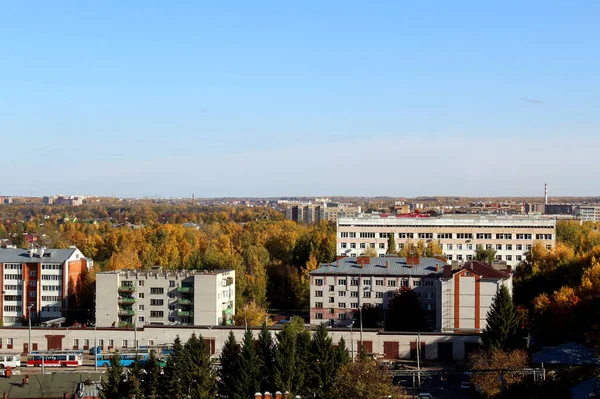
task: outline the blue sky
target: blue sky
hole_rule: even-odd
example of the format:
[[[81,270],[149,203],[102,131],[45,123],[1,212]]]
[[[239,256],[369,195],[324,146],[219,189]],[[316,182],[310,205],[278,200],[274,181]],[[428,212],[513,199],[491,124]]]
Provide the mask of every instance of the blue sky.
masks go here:
[[[548,182],[551,195],[600,195],[599,163],[596,149],[600,147],[600,23],[600,2],[594,0],[518,1],[296,1],[165,2],[161,1],[77,1],[0,3],[0,166],[4,172],[0,195],[74,194],[132,196],[198,196],[375,195],[409,196],[426,195],[494,196],[499,195],[543,195],[543,182]]]

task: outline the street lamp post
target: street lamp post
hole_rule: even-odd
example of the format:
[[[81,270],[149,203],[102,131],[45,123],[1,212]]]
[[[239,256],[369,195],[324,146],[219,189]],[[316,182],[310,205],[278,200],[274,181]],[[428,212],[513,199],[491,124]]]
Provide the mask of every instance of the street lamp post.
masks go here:
[[[31,304],[27,307],[28,309],[28,318],[29,328],[28,347],[28,353],[31,353],[31,310],[34,305],[35,304]]]

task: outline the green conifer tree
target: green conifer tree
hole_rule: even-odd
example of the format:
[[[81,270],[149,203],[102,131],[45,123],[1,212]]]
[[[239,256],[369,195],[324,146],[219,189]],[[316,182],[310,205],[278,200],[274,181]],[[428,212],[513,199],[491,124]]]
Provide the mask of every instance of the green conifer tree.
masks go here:
[[[196,336],[194,332],[184,347],[185,356],[187,360],[186,363],[188,367],[186,374],[186,381],[188,394],[191,398],[202,399],[213,399],[215,396],[215,388],[216,376],[210,360],[210,349],[207,343],[203,340],[202,336]]]
[[[293,387],[294,391],[293,392],[302,396],[303,397],[307,397],[311,395],[310,382],[313,375],[313,369],[311,347],[312,345],[310,332],[303,328],[298,334],[296,338],[296,369],[294,383]]]
[[[331,337],[328,334],[325,324],[319,324],[312,338],[312,369],[312,375],[310,387],[314,397],[323,398],[325,392],[328,392],[335,378],[337,370],[336,354],[334,350]]]
[[[251,330],[246,330],[243,338],[239,361],[239,369],[236,381],[236,387],[234,397],[236,399],[243,399],[252,398],[256,392],[260,390],[261,377],[260,372],[260,362],[258,361],[255,344],[255,341]]]
[[[144,365],[145,374],[144,377],[144,394],[147,399],[153,399],[157,397],[159,391],[160,377],[161,369],[155,354],[154,351],[151,351]]]
[[[131,397],[137,399],[144,399],[144,373],[142,372],[143,368],[138,358],[137,357],[129,371],[127,382],[128,397]]]
[[[482,333],[482,341],[484,346],[489,349],[500,349],[507,351],[518,348],[521,344],[521,339],[519,335],[519,317],[512,300],[510,292],[506,286],[502,285],[500,289],[494,297],[489,311],[487,315],[487,324]]]
[[[188,366],[186,357],[179,336],[177,336],[173,344],[172,352],[169,357],[162,378],[160,395],[164,399],[183,399],[187,394],[187,388],[185,385]]]
[[[350,355],[346,346],[345,340],[342,336],[339,341],[338,346],[335,351],[336,365],[336,369],[338,369],[350,362]]]
[[[222,397],[230,399],[234,398],[235,385],[235,381],[240,369],[239,361],[240,355],[240,346],[236,341],[235,336],[231,330],[228,337],[228,338],[223,347],[220,356],[220,363],[221,367],[218,373],[220,379],[219,388],[219,392]]]
[[[293,392],[296,369],[296,334],[291,323],[284,326],[283,330],[277,334],[277,343],[275,361],[275,371],[274,376],[275,386],[277,390],[284,391]]]
[[[260,392],[264,392],[268,391],[273,392],[277,390],[274,386],[274,374],[275,356],[275,345],[271,334],[265,322],[262,327],[262,328],[257,340],[257,355],[260,361],[260,369],[261,381]]]
[[[120,357],[117,351],[111,359],[111,364],[107,372],[106,378],[102,380],[101,386],[100,397],[102,399],[121,399],[128,394],[128,387],[123,377],[124,369],[120,362]]]
[[[398,254],[397,253],[396,245],[394,235],[395,234],[391,232],[390,234],[389,232],[388,241],[387,254],[394,255]]]

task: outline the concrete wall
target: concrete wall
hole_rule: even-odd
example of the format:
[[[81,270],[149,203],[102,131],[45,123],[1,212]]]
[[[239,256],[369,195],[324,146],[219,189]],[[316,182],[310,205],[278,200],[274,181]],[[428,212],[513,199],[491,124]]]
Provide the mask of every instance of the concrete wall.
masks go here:
[[[148,326],[138,329],[137,336],[133,329],[101,328],[96,331],[92,328],[81,329],[63,328],[32,328],[31,340],[32,344],[37,344],[38,350],[47,350],[48,336],[59,336],[62,343],[62,349],[72,349],[76,339],[80,350],[87,341],[91,349],[94,345],[95,339],[102,340],[106,349],[111,339],[117,349],[123,347],[123,341],[127,340],[127,346],[131,348],[135,347],[134,338],[138,339],[138,345],[157,344],[171,343],[178,335],[184,343],[194,333],[201,335],[205,339],[211,339],[215,341],[215,354],[220,354],[222,347],[227,339],[229,332],[233,331],[237,340],[241,342],[244,332],[243,328],[213,327],[156,327]],[[480,335],[429,333],[419,335],[419,341],[425,345],[425,360],[435,360],[438,356],[438,343],[453,343],[453,360],[462,360],[465,355],[465,344],[478,344]],[[410,358],[410,344],[417,342],[417,335],[408,333],[404,334],[379,333],[372,330],[362,332],[366,348],[371,344],[373,353],[383,355],[384,351],[384,342],[397,342],[399,347],[399,358]],[[13,343],[13,350],[23,350],[23,344],[28,343],[28,329],[23,327],[7,328],[0,328],[0,338],[2,338],[2,350],[8,350],[7,345],[9,338]],[[343,337],[349,350],[358,354],[360,334],[356,329],[352,331],[337,329],[331,329],[330,333],[334,342],[337,343]],[[253,329],[255,337],[259,335],[259,328]],[[280,329],[273,328],[271,333],[275,335]]]

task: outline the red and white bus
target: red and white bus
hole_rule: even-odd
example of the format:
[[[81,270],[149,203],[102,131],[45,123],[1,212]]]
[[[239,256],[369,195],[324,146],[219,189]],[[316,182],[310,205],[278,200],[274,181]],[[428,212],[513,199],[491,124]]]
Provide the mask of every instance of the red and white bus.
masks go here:
[[[79,351],[40,351],[29,354],[27,357],[27,367],[41,367],[42,365],[46,367],[78,367],[83,365],[83,352]]]

